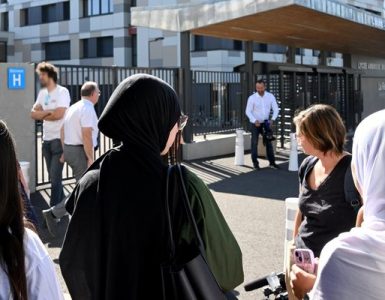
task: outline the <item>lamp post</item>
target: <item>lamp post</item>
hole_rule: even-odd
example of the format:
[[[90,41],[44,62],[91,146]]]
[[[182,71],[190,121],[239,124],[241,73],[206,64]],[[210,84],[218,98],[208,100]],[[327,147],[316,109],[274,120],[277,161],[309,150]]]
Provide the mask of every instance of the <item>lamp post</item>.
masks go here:
[[[164,37],[155,37],[157,38],[149,39],[148,42],[148,66],[150,69],[151,65],[151,43],[156,42],[163,40],[164,40]]]

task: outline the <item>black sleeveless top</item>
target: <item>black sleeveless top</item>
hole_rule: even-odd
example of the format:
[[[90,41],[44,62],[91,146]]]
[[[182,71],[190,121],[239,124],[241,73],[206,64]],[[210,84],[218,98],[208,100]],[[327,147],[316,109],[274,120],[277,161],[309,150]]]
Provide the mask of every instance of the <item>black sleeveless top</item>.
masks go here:
[[[355,226],[356,214],[353,208],[345,199],[344,185],[346,172],[351,162],[351,155],[345,155],[338,163],[326,179],[320,185],[317,190],[313,190],[308,184],[307,179],[318,160],[311,157],[306,158],[300,168],[300,174],[308,168],[305,180],[301,183],[301,191],[299,201],[299,207],[303,216],[303,220],[300,226],[298,236],[296,237],[295,242],[297,248],[306,248],[311,249],[314,253],[315,257],[319,257],[322,250],[326,243],[339,235],[340,233],[350,231],[351,228]],[[308,166],[309,163],[313,164]]]

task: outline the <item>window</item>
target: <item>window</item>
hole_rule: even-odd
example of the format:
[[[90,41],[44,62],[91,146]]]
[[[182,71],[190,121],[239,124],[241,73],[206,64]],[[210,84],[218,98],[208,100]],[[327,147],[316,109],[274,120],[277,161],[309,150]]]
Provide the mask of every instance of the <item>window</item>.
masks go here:
[[[62,41],[60,42],[54,42],[46,43],[45,46],[45,59],[48,60],[66,60],[70,59],[70,41]]]
[[[50,5],[46,5],[42,7],[42,11],[43,23],[55,22],[57,20],[56,11],[56,4],[52,4]]]
[[[5,12],[1,14],[0,19],[1,17],[0,30],[3,31],[8,31],[8,12]]]
[[[81,57],[84,58],[88,58],[109,57],[113,57],[113,37],[111,36],[109,37],[103,37],[97,38],[83,39],[82,42],[82,53]]]
[[[221,39],[212,37],[200,36],[194,36],[194,51],[200,51],[221,50],[238,50],[242,49],[242,43],[241,41],[237,41],[225,39]]]
[[[112,13],[113,11],[113,1],[111,0],[84,0],[83,3],[83,7],[84,17],[94,16]]]
[[[112,57],[113,55],[113,37],[105,37],[101,38],[98,38],[97,41],[97,51],[98,57]]]
[[[26,26],[27,25],[34,25],[41,24],[42,22],[42,11],[41,7],[30,7],[32,8],[23,9],[21,15],[23,16],[24,20],[22,20],[22,25]]]
[[[0,42],[0,62],[7,62],[7,43],[5,42]]]
[[[268,51],[268,45],[264,43],[254,43],[254,47],[253,47],[255,52],[267,53]]]
[[[41,6],[28,8],[21,10],[21,26],[35,25],[39,24],[69,20],[70,18],[70,1],[65,1],[67,2],[62,2]]]

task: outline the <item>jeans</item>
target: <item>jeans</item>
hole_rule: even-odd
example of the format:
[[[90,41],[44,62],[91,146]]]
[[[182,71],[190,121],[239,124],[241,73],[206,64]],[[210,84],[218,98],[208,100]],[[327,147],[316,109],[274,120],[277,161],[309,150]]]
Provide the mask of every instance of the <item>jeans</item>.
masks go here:
[[[252,161],[255,166],[259,166],[258,159],[258,145],[259,137],[260,133],[263,137],[263,123],[258,127],[256,127],[255,124],[251,124],[250,129],[252,135],[251,140],[251,155]],[[266,149],[267,157],[270,163],[270,165],[274,165],[275,163],[275,157],[272,142],[268,140],[266,140]]]
[[[62,181],[62,172],[64,164],[60,162],[60,158],[63,153],[63,151],[60,139],[56,139],[49,141],[43,141],[43,145],[42,150],[46,163],[51,183],[51,193],[50,206],[54,206],[62,201],[64,197],[64,193]]]

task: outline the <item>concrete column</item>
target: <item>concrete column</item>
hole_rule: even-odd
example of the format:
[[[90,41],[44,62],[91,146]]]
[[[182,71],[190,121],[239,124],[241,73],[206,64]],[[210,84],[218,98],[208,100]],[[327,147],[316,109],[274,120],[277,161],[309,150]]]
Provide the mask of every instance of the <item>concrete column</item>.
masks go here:
[[[192,113],[192,76],[191,69],[190,46],[190,32],[187,31],[180,33],[180,58],[182,73],[181,71],[183,88],[180,91],[180,97],[182,101],[182,108],[184,113],[188,115]],[[187,144],[193,141],[193,127],[191,122],[189,122],[184,131],[184,139]]]
[[[288,46],[286,55],[287,57],[287,63],[294,64],[296,63],[295,58],[296,60],[296,47]]]
[[[245,68],[247,75],[247,94],[250,95],[255,89],[254,67],[253,52],[253,41],[246,41],[245,44]]]
[[[319,61],[319,65],[323,66],[327,66],[327,53],[326,51],[322,51],[320,52]]]
[[[352,68],[352,55],[350,54],[343,54],[343,66],[346,68]]]
[[[15,64],[0,63],[0,87],[1,91],[0,96],[0,119],[6,122],[16,142],[16,147],[17,157],[19,161],[26,161],[30,162],[29,176],[30,180],[30,188],[31,192],[35,192],[36,182],[36,144],[35,123],[30,117],[30,112],[35,100],[35,82],[34,65],[25,63]],[[11,67],[24,69],[25,79],[25,87],[20,89],[9,89],[8,84],[8,69]]]

